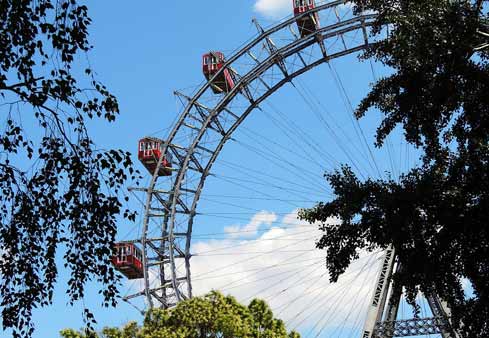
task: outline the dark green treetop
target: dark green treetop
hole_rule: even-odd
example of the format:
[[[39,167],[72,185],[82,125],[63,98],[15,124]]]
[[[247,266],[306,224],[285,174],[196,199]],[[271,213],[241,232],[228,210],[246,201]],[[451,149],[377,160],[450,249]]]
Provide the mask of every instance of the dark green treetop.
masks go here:
[[[482,45],[484,37],[477,32],[485,29],[488,19],[487,6],[484,1],[412,0],[356,0],[356,11],[363,9],[379,13],[373,33],[381,37],[386,33],[382,29],[389,25],[388,36],[367,50],[363,58],[374,58],[393,70],[392,74],[378,80],[359,106],[355,115],[360,119],[374,107],[382,114],[382,120],[377,130],[376,145],[380,147],[388,135],[397,127],[402,128],[406,140],[422,150],[422,165],[401,176],[399,180],[389,179],[369,179],[362,182],[347,165],[326,176],[336,196],[333,200],[300,212],[300,217],[311,222],[321,221],[324,233],[317,246],[327,250],[326,263],[331,273],[331,279],[336,281],[362,249],[373,250],[393,244],[403,269],[393,278],[406,286],[408,297],[413,303],[418,290],[438,293],[451,306],[455,323],[463,323],[463,334],[469,337],[485,337],[489,336],[489,207],[489,77],[488,50],[474,51],[474,47]],[[472,294],[466,296],[463,284],[466,279],[473,288]],[[340,219],[340,223],[330,221],[331,217]]]

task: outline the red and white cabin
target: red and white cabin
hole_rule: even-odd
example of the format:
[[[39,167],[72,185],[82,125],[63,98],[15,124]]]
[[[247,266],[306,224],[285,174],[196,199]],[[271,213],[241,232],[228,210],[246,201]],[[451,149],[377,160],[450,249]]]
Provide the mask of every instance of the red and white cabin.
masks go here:
[[[220,70],[224,67],[225,60],[223,52],[213,51],[215,52],[210,52],[202,56],[203,73],[205,77],[208,81]],[[224,69],[222,73],[218,77],[214,79],[211,85],[213,92],[217,94],[222,93],[226,93],[230,91],[234,88],[235,84],[234,77],[229,69]]]
[[[145,137],[139,141],[138,158],[150,173],[153,174],[156,169],[157,164],[162,152],[164,144],[164,141],[160,139],[152,137]],[[164,157],[160,168],[157,176],[168,176],[172,175],[172,159],[171,155],[168,151]]]
[[[133,243],[116,243],[115,248],[116,254],[112,258],[112,263],[116,269],[129,279],[139,279],[144,277],[143,266],[142,261],[143,259],[141,250]]]
[[[296,20],[296,21],[301,37],[304,37],[316,31],[320,28],[319,16],[317,12],[310,15],[306,15]],[[294,14],[296,17],[307,11],[315,8],[315,0],[293,0]]]

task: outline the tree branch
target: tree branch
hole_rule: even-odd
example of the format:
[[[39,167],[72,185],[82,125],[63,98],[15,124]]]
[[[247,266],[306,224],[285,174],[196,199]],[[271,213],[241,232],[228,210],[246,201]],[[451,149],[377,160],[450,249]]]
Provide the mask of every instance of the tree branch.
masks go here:
[[[48,111],[54,118],[59,131],[65,140],[70,146],[75,154],[79,153],[78,152],[75,146],[71,141],[67,135],[65,131],[63,123],[59,118],[58,113],[52,109],[44,105],[40,105],[39,107],[38,105],[38,109],[44,109]]]
[[[58,115],[58,113],[51,108],[44,105],[38,105],[34,104],[31,102],[29,102],[28,98],[26,98],[25,94],[21,92],[17,89],[14,87],[17,85],[15,85],[8,87],[4,87],[5,90],[8,90],[13,92],[23,99],[25,100],[32,105],[40,110],[40,109],[44,109],[50,113],[54,118],[54,119],[59,131],[65,140],[70,146],[72,149],[74,153],[78,153],[75,146],[68,137],[65,131],[63,124]],[[43,78],[38,78],[41,79]],[[0,90],[2,89],[1,87]]]
[[[8,86],[0,86],[0,90],[12,90],[16,88],[26,86],[32,83],[35,83],[39,81],[40,80],[44,79],[44,77],[40,77],[38,78],[31,80],[33,81],[28,81],[15,84]]]

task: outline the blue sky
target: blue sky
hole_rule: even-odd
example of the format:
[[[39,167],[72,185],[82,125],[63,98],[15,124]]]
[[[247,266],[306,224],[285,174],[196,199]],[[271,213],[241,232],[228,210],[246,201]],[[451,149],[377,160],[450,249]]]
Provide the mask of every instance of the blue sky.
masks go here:
[[[299,89],[289,86],[272,96],[261,112],[252,115],[236,134],[237,142],[228,144],[214,170],[218,175],[209,180],[200,207],[204,215],[197,217],[193,247],[192,271],[195,276],[205,276],[212,266],[220,268],[211,278],[196,278],[195,290],[200,293],[244,280],[251,281],[246,286],[224,289],[245,302],[249,295],[271,297],[270,302],[285,319],[304,333],[348,335],[348,330],[341,332],[342,325],[357,327],[362,324],[363,305],[368,298],[369,284],[363,281],[375,275],[377,257],[367,256],[354,268],[370,273],[340,286],[330,286],[330,292],[322,295],[315,285],[329,285],[321,259],[324,254],[314,249],[314,241],[320,236],[317,231],[297,221],[295,215],[296,208],[311,206],[317,201],[330,199],[330,192],[321,175],[334,167],[329,164],[350,163],[349,158],[341,145],[349,149],[352,156],[358,158],[360,169],[366,177],[375,174],[367,162],[363,143],[355,133],[351,118],[351,107],[342,99],[329,68],[325,65],[306,74],[295,84]],[[290,10],[290,0],[190,1],[154,1],[135,4],[125,1],[106,0],[88,3],[92,20],[91,41],[95,48],[88,56],[99,77],[119,99],[121,115],[115,124],[94,123],[89,127],[98,146],[105,148],[121,148],[135,152],[138,138],[150,134],[164,138],[166,129],[170,127],[181,110],[181,105],[173,94],[174,89],[190,94],[204,81],[201,72],[201,55],[210,50],[220,50],[228,54],[257,33],[250,19],[255,16],[267,27]],[[37,329],[33,337],[56,337],[60,329],[68,327],[77,328],[82,327],[81,315],[82,303],[68,308],[65,292],[67,273],[62,270],[53,306],[36,311],[34,317]],[[367,91],[374,78],[369,63],[359,63],[355,55],[332,63],[348,91],[348,98],[354,107]],[[137,311],[123,303],[116,309],[101,309],[96,285],[92,285],[83,303],[95,311],[100,326],[120,325],[128,321],[141,319]],[[394,176],[413,165],[415,158],[397,135],[391,139],[389,151],[385,148],[375,153],[380,171],[394,171]],[[234,257],[246,257],[247,252],[266,252],[275,250],[283,258],[304,255],[290,268],[260,273],[261,277],[269,275],[269,280],[253,282],[259,276],[242,271],[265,269],[276,256],[264,255],[257,261],[250,260],[245,263]],[[293,125],[290,121],[294,122],[300,129],[328,154],[328,161],[318,158],[317,164],[309,162],[303,155],[304,144],[300,146],[285,131]],[[361,122],[367,141],[371,146],[378,115],[374,114]],[[119,224],[120,239],[136,238],[139,224]],[[317,112],[328,118],[337,134],[335,139],[317,119]],[[298,317],[299,308],[305,313],[315,307],[331,309],[329,313]],[[279,163],[285,159],[293,161],[303,170],[299,172]],[[344,300],[332,298],[345,289],[345,285],[350,285]],[[291,285],[281,283],[280,273],[288,282],[303,285],[293,290]],[[282,249],[287,239],[296,242],[289,250]],[[377,76],[386,72],[378,65],[373,65]],[[300,93],[305,95],[315,108],[310,110]],[[270,152],[265,154],[251,150],[250,145]],[[141,207],[134,199],[130,205],[140,211]],[[226,269],[226,265],[233,265],[239,272]],[[229,249],[231,242],[241,246]],[[327,327],[324,318],[331,320],[331,325]],[[127,285],[121,287],[122,294]],[[290,289],[290,293],[280,291]]]

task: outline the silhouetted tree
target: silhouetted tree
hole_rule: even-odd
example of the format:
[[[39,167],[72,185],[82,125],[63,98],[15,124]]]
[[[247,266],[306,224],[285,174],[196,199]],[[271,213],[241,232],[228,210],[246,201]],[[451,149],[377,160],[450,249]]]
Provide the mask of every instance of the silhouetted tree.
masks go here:
[[[134,173],[129,153],[118,150],[102,150],[97,148],[87,130],[87,120],[114,121],[119,112],[117,100],[94,76],[91,68],[80,62],[91,48],[88,39],[89,16],[87,7],[76,0],[0,0],[0,162],[0,295],[3,325],[4,329],[12,328],[15,337],[31,335],[33,328],[31,321],[32,309],[50,304],[58,272],[55,260],[59,247],[63,246],[64,264],[72,272],[68,284],[68,295],[71,303],[82,298],[86,282],[93,279],[101,283],[104,305],[114,304],[116,292],[114,271],[109,263],[116,229],[116,217],[120,214],[130,219],[135,215],[123,207],[123,186]],[[84,314],[87,320],[94,319],[87,309]]]
[[[392,75],[379,79],[357,109],[356,117],[361,118],[372,108],[377,108],[382,115],[382,121],[377,130],[376,145],[380,147],[388,135],[399,125],[403,130],[406,140],[423,151],[422,165],[397,179],[360,181],[351,169],[346,166],[326,176],[336,196],[331,202],[320,203],[313,208],[301,211],[300,217],[311,222],[321,221],[324,234],[317,247],[327,250],[326,263],[334,282],[341,275],[362,249],[373,250],[393,244],[403,269],[393,278],[406,286],[409,300],[413,303],[418,290],[438,293],[450,305],[456,323],[463,323],[463,334],[469,337],[489,337],[489,192],[489,76],[488,51],[474,52],[474,47],[483,44],[485,38],[477,32],[487,29],[488,14],[483,1],[413,0],[357,0],[356,12],[364,9],[379,13],[372,33],[382,38],[382,28],[389,24],[388,36],[368,49],[362,58],[374,58],[393,70]],[[470,296],[464,295],[463,279],[470,281],[473,291]],[[332,217],[339,218],[341,223],[327,221]]]

